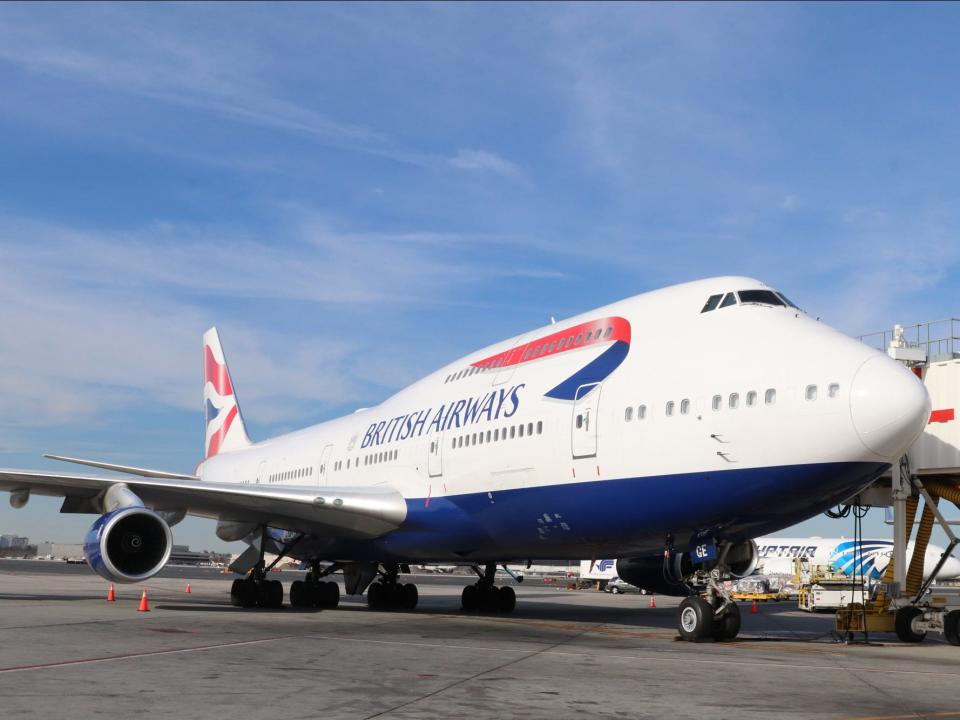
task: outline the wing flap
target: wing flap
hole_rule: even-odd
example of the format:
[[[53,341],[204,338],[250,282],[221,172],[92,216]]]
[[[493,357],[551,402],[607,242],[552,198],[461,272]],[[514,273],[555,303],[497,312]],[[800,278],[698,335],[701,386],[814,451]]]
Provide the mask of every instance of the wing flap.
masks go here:
[[[116,483],[124,483],[150,507],[158,509],[184,509],[192,515],[269,524],[273,527],[312,534],[326,534],[336,537],[363,539],[377,537],[397,528],[406,517],[406,504],[400,492],[386,486],[364,487],[334,487],[270,486],[205,482],[187,479],[128,477],[109,478],[78,474],[59,474],[36,471],[0,469],[0,490],[27,490],[38,495],[72,497],[74,503],[83,506],[83,500],[93,498]]]

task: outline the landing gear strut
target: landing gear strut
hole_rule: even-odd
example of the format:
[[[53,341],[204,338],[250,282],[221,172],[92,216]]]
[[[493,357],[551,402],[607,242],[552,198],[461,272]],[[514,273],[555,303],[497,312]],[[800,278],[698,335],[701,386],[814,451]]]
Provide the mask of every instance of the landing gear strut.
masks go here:
[[[511,586],[496,587],[494,581],[496,570],[496,563],[487,563],[482,572],[477,565],[473,568],[480,578],[476,584],[466,586],[463,590],[461,598],[462,609],[467,612],[477,612],[509,614],[513,612],[516,604],[516,594]]]
[[[267,528],[263,525],[259,538],[245,552],[241,559],[249,553],[256,555],[257,559],[245,578],[234,580],[231,589],[231,604],[237,607],[248,608],[257,607],[275,609],[282,607],[284,591],[280,581],[267,579],[267,573],[291,550],[299,543],[303,536],[301,535],[285,546],[283,550],[270,565],[266,567],[264,558]]]
[[[398,582],[400,567],[398,563],[385,563],[379,573],[380,577],[370,585],[366,590],[368,606],[371,610],[414,610],[418,604],[419,594],[416,584]]]
[[[293,608],[309,608],[336,609],[339,603],[340,595],[339,585],[334,581],[322,581],[322,578],[326,577],[339,569],[339,565],[335,563],[322,570],[319,565],[319,561],[315,560],[311,562],[311,568],[304,580],[293,581],[290,588],[290,603]]]
[[[706,575],[704,592],[700,595],[695,595],[685,598],[681,603],[678,610],[678,629],[682,638],[690,642],[729,641],[736,639],[741,626],[740,611],[732,596],[732,592],[724,586],[724,581],[731,576],[730,568],[726,560],[730,546],[725,546],[721,551],[719,559]]]

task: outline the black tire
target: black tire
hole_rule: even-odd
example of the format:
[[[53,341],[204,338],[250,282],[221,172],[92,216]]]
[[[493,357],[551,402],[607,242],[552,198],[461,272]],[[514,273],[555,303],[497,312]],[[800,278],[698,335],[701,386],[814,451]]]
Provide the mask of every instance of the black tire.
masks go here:
[[[895,619],[895,630],[898,637],[902,642],[915,644],[920,643],[926,638],[926,632],[920,633],[913,631],[912,623],[915,618],[922,615],[922,611],[918,608],[908,606],[901,608],[896,612]]]
[[[944,634],[947,640],[951,645],[960,646],[960,610],[954,610],[946,614],[944,621]]]
[[[282,583],[276,580],[272,581],[267,580],[262,583],[264,587],[265,602],[264,606],[271,609],[278,609],[282,607],[283,603],[284,592]]]
[[[714,621],[713,608],[705,599],[698,596],[684,598],[680,605],[678,612],[678,628],[682,638],[691,642],[703,642],[714,639]]]
[[[741,616],[739,608],[735,603],[731,603],[722,616],[714,618],[714,639],[719,642],[735,640],[741,628]]]
[[[507,586],[500,588],[498,594],[498,609],[501,614],[508,614],[512,613],[516,605],[516,594],[512,587]]]
[[[411,583],[412,584],[405,584],[401,586],[400,601],[400,606],[402,609],[410,611],[415,609],[418,603],[418,598],[419,596],[417,586]]]
[[[330,581],[320,585],[321,590],[318,594],[322,597],[322,607],[326,609],[335,609],[339,606],[340,594],[339,586],[336,582]]]
[[[462,610],[468,612],[475,612],[479,607],[479,590],[477,585],[469,585],[464,587],[461,597]]]
[[[372,610],[381,610],[385,602],[383,601],[385,588],[380,582],[374,582],[367,589],[367,599],[368,607]]]
[[[489,613],[497,613],[499,610],[499,605],[500,587],[492,586],[481,591],[481,599],[480,603],[482,612]]]
[[[248,609],[256,606],[258,598],[257,586],[251,579],[239,579],[234,581],[231,592],[232,600],[236,606]]]
[[[298,580],[291,583],[289,594],[289,602],[292,608],[305,608],[310,606],[309,599],[309,594],[306,588],[305,581]]]

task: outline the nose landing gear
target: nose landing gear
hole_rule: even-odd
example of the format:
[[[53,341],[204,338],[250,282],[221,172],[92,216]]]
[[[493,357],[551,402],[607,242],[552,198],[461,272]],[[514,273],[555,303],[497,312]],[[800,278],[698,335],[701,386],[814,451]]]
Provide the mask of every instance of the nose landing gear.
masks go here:
[[[702,593],[685,598],[681,603],[678,610],[678,629],[682,638],[690,642],[729,641],[736,639],[741,627],[741,616],[740,611],[732,596],[732,592],[724,586],[724,581],[742,574],[734,574],[728,561],[732,545],[726,543],[720,551],[719,558],[708,570],[704,568],[695,573],[690,584],[705,588]],[[750,561],[746,566],[738,565],[738,570],[746,568],[746,574],[754,568],[755,562]],[[743,552],[742,546],[739,551]]]

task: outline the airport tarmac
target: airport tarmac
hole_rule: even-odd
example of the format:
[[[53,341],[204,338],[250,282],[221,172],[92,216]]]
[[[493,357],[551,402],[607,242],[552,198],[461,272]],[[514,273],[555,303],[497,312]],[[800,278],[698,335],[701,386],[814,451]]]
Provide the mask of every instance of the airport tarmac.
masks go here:
[[[421,604],[415,612],[370,612],[361,598],[346,597],[337,611],[241,610],[229,606],[230,576],[194,570],[187,573],[192,593],[173,568],[146,584],[151,612],[136,611],[142,586],[117,586],[117,602],[106,603],[107,584],[84,567],[0,563],[0,718],[106,717],[115,718],[436,718],[459,717],[569,718],[573,717],[662,718],[960,718],[960,650],[931,635],[922,646],[908,648],[889,635],[871,637],[872,645],[838,643],[831,635],[832,616],[807,616],[789,603],[763,604],[755,616],[744,606],[743,630],[737,643],[693,645],[677,640],[674,617],[677,600],[657,596],[655,610],[648,607],[650,597],[567,590],[536,581],[515,585],[519,605],[511,616],[466,615],[459,612],[459,591],[466,578],[418,576]],[[296,573],[275,573],[287,586]]]

